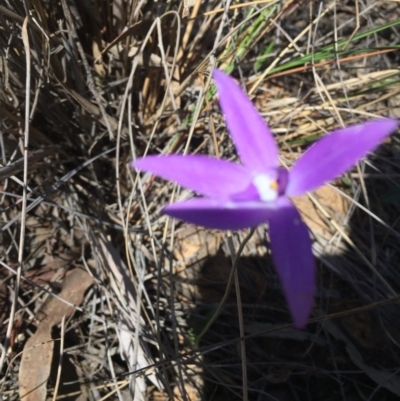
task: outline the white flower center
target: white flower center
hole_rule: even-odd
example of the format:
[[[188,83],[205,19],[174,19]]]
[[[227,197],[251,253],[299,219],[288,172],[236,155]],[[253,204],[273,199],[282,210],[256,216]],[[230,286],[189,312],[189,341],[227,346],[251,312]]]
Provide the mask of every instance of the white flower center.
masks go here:
[[[253,183],[257,190],[259,194],[261,200],[267,202],[275,200],[278,196],[278,187],[277,180],[272,178],[267,175],[263,174],[258,174],[253,178]]]

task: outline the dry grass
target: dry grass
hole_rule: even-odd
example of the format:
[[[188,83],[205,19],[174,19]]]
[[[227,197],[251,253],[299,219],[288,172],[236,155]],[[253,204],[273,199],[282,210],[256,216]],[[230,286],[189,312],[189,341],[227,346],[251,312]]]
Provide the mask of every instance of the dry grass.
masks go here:
[[[297,202],[312,232],[319,269],[318,295],[313,317],[306,332],[291,330],[289,315],[270,261],[264,227],[260,227],[245,245],[238,261],[232,290],[226,288],[237,253],[248,232],[222,233],[188,226],[159,215],[160,207],[189,193],[148,175],[138,175],[127,167],[130,160],[148,153],[204,153],[236,158],[215,98],[209,71],[216,66],[234,75],[245,86],[273,130],[282,151],[282,163],[290,165],[309,143],[333,128],[380,115],[400,116],[399,53],[400,9],[396,1],[346,1],[191,1],[94,0],[50,2],[44,1],[0,0],[0,133],[1,164],[0,361],[0,391],[4,400],[86,399],[183,400],[397,400],[400,396],[399,224],[400,187],[399,144],[396,134],[371,157],[339,181]],[[227,299],[216,322],[200,337],[225,294]]]

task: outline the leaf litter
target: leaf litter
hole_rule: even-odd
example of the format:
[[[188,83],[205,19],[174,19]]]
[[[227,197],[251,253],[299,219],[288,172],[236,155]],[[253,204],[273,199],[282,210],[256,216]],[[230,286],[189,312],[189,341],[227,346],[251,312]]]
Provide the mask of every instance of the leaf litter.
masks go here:
[[[377,117],[398,114],[397,27],[379,28],[400,19],[398,8],[394,1],[365,4],[327,2],[287,1],[280,10],[277,2],[227,3],[225,8],[214,2],[142,2],[114,1],[109,9],[98,2],[65,2],[49,7],[45,1],[34,2],[27,27],[31,55],[30,128],[27,180],[23,179],[23,150],[19,141],[24,134],[27,65],[21,33],[26,10],[22,1],[0,3],[1,69],[4,78],[0,89],[1,143],[2,261],[0,269],[1,364],[0,386],[3,398],[19,399],[21,385],[18,373],[26,345],[37,334],[40,307],[62,288],[70,270],[88,268],[95,281],[64,326],[55,322],[52,333],[64,332],[63,356],[75,364],[80,391],[69,383],[62,393],[76,400],[81,394],[91,399],[206,399],[301,399],[352,400],[397,399],[399,312],[395,294],[399,292],[398,239],[390,230],[398,231],[398,203],[381,203],[390,188],[398,187],[398,137],[386,144],[361,167],[329,188],[302,200],[303,217],[312,226],[319,273],[317,301],[312,326],[305,332],[297,332],[284,325],[290,321],[269,256],[264,230],[257,230],[244,249],[238,265],[243,318],[238,319],[236,290],[232,288],[221,314],[197,346],[196,337],[216,310],[225,292],[233,264],[225,234],[176,224],[159,215],[161,205],[189,194],[175,191],[173,186],[147,176],[139,181],[129,173],[127,163],[134,155],[195,152],[236,159],[214,97],[208,96],[208,70],[226,65],[255,98],[257,107],[273,129],[285,164],[290,165],[308,145],[333,128]],[[332,50],[319,54],[319,49],[343,41],[348,41],[349,55]],[[46,383],[48,397],[57,397],[55,367]],[[27,226],[22,260],[18,261],[20,225]],[[246,335],[245,376],[239,334],[241,324]],[[21,275],[19,296],[10,313],[20,265]],[[142,350],[146,361],[139,370],[133,358]],[[21,215],[23,187],[27,187],[27,213]],[[233,235],[235,250],[248,232]],[[383,284],[371,267],[383,277],[393,291]],[[190,15],[179,21],[187,5]],[[306,54],[310,60],[295,64]],[[278,70],[267,71],[273,61]],[[61,371],[60,385],[67,380]],[[110,130],[117,142],[110,141]],[[367,215],[357,204],[371,212]]]

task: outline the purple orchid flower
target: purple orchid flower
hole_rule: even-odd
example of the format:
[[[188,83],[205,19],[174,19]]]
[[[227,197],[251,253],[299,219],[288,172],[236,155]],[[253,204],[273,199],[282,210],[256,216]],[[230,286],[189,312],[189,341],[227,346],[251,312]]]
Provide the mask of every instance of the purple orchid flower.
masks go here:
[[[213,73],[219,96],[219,101],[230,133],[240,157],[242,165],[210,157],[198,155],[185,156],[180,155],[149,156],[132,162],[131,167],[151,172],[166,179],[174,181],[202,195],[201,197],[165,206],[162,213],[206,228],[236,230],[253,227],[268,221],[272,257],[296,328],[303,328],[306,324],[313,306],[316,283],[316,271],[309,233],[297,210],[288,198],[304,194],[339,176],[375,147],[398,127],[398,120],[386,118],[375,120],[334,131],[311,146],[289,171],[279,166],[278,150],[271,132],[254,106],[233,79],[217,69]]]

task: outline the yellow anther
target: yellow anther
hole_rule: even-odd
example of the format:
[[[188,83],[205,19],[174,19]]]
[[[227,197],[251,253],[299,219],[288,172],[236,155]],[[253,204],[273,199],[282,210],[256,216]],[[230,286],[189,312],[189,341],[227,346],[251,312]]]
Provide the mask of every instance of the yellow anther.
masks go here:
[[[272,180],[274,181],[271,181],[270,186],[271,189],[276,190],[278,189],[278,184],[276,180]]]

